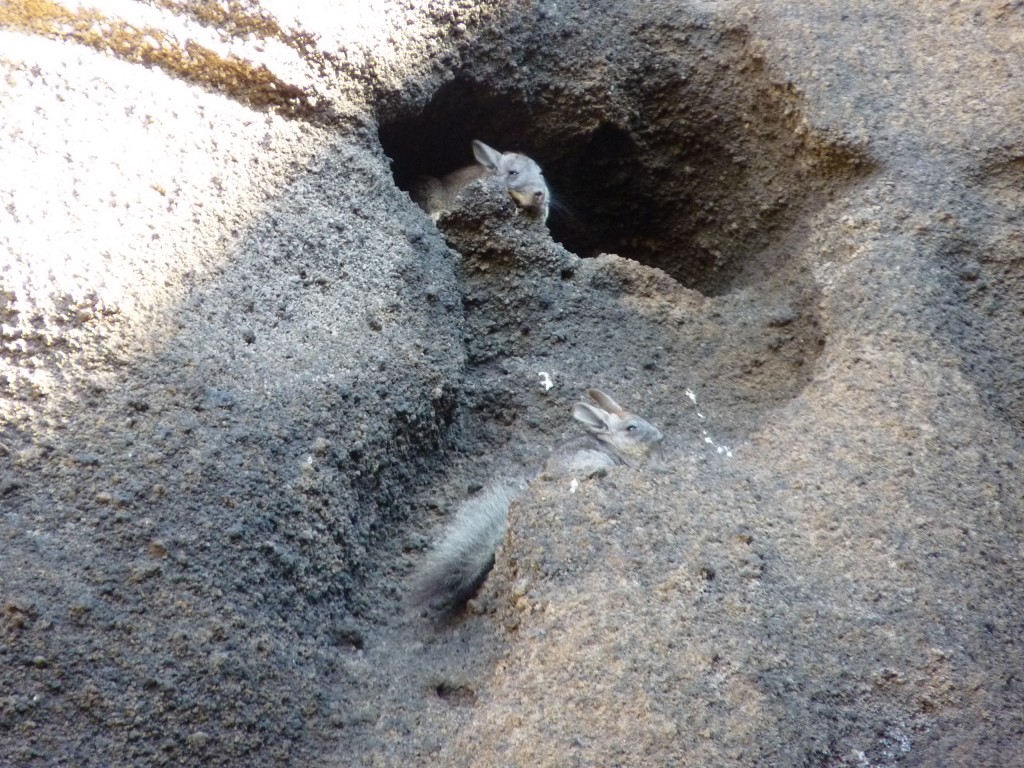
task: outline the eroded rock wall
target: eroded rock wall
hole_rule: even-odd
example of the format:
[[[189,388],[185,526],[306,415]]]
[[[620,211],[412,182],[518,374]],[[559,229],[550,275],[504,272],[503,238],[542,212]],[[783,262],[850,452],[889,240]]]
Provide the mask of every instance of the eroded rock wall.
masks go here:
[[[1021,451],[1020,340],[1021,17],[1012,3],[825,3],[383,3],[237,6],[218,16],[205,3],[74,11],[52,4],[11,4],[0,13],[4,83],[0,288],[0,589],[3,598],[0,751],[16,764],[527,765],[1012,765],[1020,762]],[[645,472],[616,471],[578,484],[541,481],[512,509],[509,536],[473,609],[448,622],[403,604],[405,581],[456,502],[495,471],[537,461],[571,426],[570,405],[591,384],[607,390],[667,433],[664,461]],[[546,226],[524,218],[494,190],[474,189],[435,228],[403,192],[418,173],[445,173],[467,162],[472,138],[537,158],[560,202]]]

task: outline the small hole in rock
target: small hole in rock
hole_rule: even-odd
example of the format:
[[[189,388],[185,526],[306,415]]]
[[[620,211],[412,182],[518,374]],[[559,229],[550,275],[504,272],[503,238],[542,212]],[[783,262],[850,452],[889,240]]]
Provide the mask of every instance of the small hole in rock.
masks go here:
[[[476,694],[474,690],[468,686],[460,685],[448,681],[444,681],[435,686],[435,692],[438,697],[453,704],[460,705],[473,704],[476,700]]]

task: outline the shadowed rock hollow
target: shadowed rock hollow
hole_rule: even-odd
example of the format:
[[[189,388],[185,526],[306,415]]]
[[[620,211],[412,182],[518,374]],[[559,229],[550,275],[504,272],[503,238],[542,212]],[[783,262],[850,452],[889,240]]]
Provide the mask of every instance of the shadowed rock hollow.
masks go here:
[[[344,6],[248,4],[217,15],[201,3],[74,12],[52,4],[15,4],[0,12],[5,174],[0,182],[0,754],[13,765],[626,765],[1003,766],[1024,764],[1021,674],[1022,590],[1021,207],[1024,202],[1024,16],[1008,3],[823,3],[807,9],[768,3],[383,3]],[[514,507],[495,569],[468,611],[447,620],[403,603],[409,575],[456,504],[495,472],[536,461],[572,428],[570,407],[587,386],[600,386],[667,434],[663,462],[645,471],[613,470],[595,479],[539,481]],[[498,190],[472,186],[435,227],[404,193],[417,174],[443,174],[469,162],[472,138],[537,159],[559,202],[547,226],[520,215]]]

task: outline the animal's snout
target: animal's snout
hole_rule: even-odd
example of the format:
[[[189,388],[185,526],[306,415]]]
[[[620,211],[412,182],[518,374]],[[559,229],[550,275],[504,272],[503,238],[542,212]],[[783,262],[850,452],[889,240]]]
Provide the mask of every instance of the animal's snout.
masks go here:
[[[516,202],[522,206],[528,206],[540,204],[544,201],[546,195],[544,190],[509,190],[510,194]]]
[[[531,213],[538,215],[547,215],[547,202],[548,196],[546,190],[542,189],[511,190],[510,188],[509,193],[512,198],[519,207]]]
[[[647,462],[653,466],[659,466],[663,463],[665,455],[664,449],[662,441],[663,437],[658,431],[656,440],[651,444],[647,452]]]

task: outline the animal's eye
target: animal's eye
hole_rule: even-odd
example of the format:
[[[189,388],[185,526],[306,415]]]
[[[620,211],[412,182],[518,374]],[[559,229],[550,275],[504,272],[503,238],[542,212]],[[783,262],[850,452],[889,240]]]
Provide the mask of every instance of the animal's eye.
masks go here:
[[[628,432],[633,432],[637,430],[638,426],[635,424],[629,424],[626,428]]]
[[[513,177],[518,175],[520,171],[513,169],[508,170],[508,175]]]

